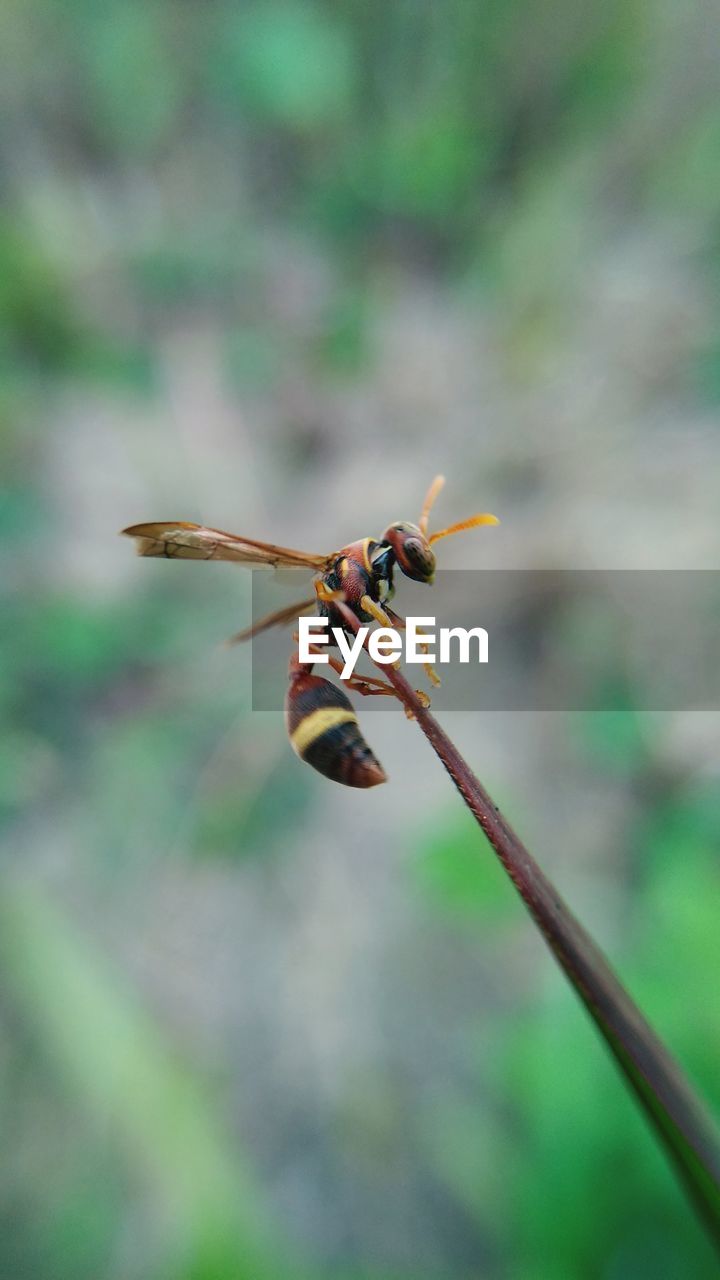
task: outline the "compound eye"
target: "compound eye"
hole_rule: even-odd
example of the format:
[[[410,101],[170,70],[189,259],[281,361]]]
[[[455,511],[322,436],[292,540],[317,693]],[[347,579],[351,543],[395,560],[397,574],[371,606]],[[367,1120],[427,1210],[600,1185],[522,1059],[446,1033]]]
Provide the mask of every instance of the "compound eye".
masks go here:
[[[415,565],[421,566],[428,561],[424,546],[418,539],[411,538],[407,538],[403,545],[403,549],[408,560]]]
[[[422,580],[428,580],[432,578],[436,565],[434,554],[426,543],[418,538],[409,537],[405,539],[402,549],[403,557],[406,561],[409,569],[413,571],[416,576]]]

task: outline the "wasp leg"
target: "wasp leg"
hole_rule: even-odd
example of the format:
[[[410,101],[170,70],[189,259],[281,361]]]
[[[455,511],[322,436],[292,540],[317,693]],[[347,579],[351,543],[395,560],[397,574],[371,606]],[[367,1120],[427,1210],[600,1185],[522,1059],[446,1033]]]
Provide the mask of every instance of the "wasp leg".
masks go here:
[[[334,590],[328,587],[322,578],[314,581],[314,587],[317,599],[322,603],[328,603],[340,599],[344,599],[344,592],[341,590]]]
[[[362,677],[352,676],[342,680],[348,687],[363,696],[393,696],[402,702],[401,698],[393,686],[379,678],[363,676]],[[415,694],[425,709],[430,708],[430,698],[423,690],[415,689]],[[341,663],[331,657],[330,663],[339,675],[343,669]],[[403,702],[403,708],[408,719],[415,719],[412,712]]]
[[[340,659],[325,653],[328,663],[347,687],[365,696],[392,696],[400,698],[393,686],[379,677],[371,676],[353,676],[343,677],[344,664]],[[310,652],[319,655],[324,652],[310,645]]]
[[[401,698],[393,686],[378,677],[366,676],[358,676],[342,677],[343,665],[341,661],[330,656],[329,663],[338,674],[343,682],[347,687],[363,696],[393,696],[402,702]],[[424,708],[428,709],[430,705],[430,698],[423,690],[414,690],[416,695]],[[413,713],[403,702],[403,708],[408,719],[415,719]]]
[[[376,602],[371,599],[368,595],[364,595],[361,599],[360,606],[363,611],[371,615],[380,626],[387,628],[392,627],[392,620],[391,611],[387,611]],[[391,664],[394,668],[399,670],[401,665],[399,658]]]
[[[391,684],[379,677],[373,676],[355,676],[343,677],[342,672],[344,668],[342,661],[330,655],[328,657],[329,663],[348,687],[364,696],[392,696],[399,699],[400,696]]]
[[[373,676],[356,676],[342,677],[344,666],[341,660],[319,649],[310,646],[309,652],[326,656],[329,664],[336,672],[347,687],[363,696],[392,696],[402,701],[400,696],[391,684],[379,677]],[[430,705],[430,698],[421,690],[415,690],[416,695],[426,710]],[[404,706],[406,716],[410,719],[414,718],[411,712]],[[294,640],[298,638],[296,633]]]
[[[360,606],[363,611],[370,614],[381,626],[386,628],[391,626],[392,620],[390,614],[391,611],[387,611],[381,606],[377,602],[373,601],[369,595],[363,595],[360,601]]]
[[[346,682],[350,688],[354,688],[366,697],[372,694],[382,694],[393,695],[402,701],[392,685],[376,677],[350,677]],[[383,627],[390,627],[394,616],[391,611],[387,612],[367,595],[361,598],[360,607],[369,614]],[[421,690],[415,690],[416,695],[425,709],[429,708],[431,699]],[[342,669],[341,664],[335,665],[336,660],[330,657],[329,661],[339,673]],[[407,719],[414,719],[413,713],[403,704]],[[396,669],[400,669],[400,662],[397,660],[391,664]]]
[[[440,687],[441,680],[434,668],[430,663],[423,663],[423,667],[430,682],[436,687]],[[405,629],[406,625],[405,619],[394,611],[388,608],[387,611],[392,622],[401,629]],[[421,650],[427,653],[428,645],[420,645]]]

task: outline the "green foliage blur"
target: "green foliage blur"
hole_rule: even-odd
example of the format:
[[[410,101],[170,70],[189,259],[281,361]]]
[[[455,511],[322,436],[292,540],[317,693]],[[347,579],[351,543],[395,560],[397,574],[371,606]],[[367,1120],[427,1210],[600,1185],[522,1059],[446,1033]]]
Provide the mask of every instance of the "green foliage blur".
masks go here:
[[[163,0],[6,0],[0,19],[2,214],[0,218],[0,828],[0,1101],[4,1157],[0,1193],[0,1275],[26,1280],[228,1280],[323,1276],[351,1280],[538,1280],[708,1277],[717,1274],[703,1234],[579,1006],[541,948],[508,885],[442,779],[405,724],[370,722],[392,759],[391,784],[377,801],[333,791],[294,761],[279,718],[252,713],[246,655],[223,655],[218,643],[247,619],[251,589],[227,567],[136,564],[114,531],[135,520],[178,516],[321,550],[333,536],[357,536],[420,497],[434,469],[451,472],[458,503],[500,509],[534,563],[538,530],[560,528],[567,557],[614,529],[644,553],[681,507],[688,559],[717,556],[720,372],[718,23],[706,6],[674,0],[537,3],[490,0],[209,0],[201,5]],[[696,734],[636,710],[631,687],[627,712],[572,716],[530,732],[517,720],[464,726],[462,745],[603,945],[648,1016],[710,1102],[720,1108],[718,726]],[[551,564],[559,542],[540,545]]]

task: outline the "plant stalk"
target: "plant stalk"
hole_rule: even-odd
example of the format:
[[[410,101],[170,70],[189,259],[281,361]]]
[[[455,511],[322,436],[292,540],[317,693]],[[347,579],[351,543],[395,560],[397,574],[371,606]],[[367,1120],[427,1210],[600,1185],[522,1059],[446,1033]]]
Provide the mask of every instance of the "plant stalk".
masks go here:
[[[393,686],[399,698],[427,738],[487,838],[557,960],[580,995],[670,1157],[685,1188],[720,1250],[720,1136],[714,1123],[676,1063],[618,979],[600,949],[575,917],[440,725],[422,703],[403,674],[395,667],[376,664]],[[336,604],[351,629],[357,633],[360,623],[343,601]]]

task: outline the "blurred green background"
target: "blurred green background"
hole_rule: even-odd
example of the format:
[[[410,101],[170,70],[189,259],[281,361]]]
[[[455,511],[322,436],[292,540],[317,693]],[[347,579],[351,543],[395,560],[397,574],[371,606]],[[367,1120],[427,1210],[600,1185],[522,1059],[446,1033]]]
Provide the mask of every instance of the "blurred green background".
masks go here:
[[[438,521],[489,508],[502,518],[500,529],[441,545],[444,565],[716,568],[720,546],[720,183],[717,10],[693,0],[264,1],[5,0],[0,16],[0,556],[2,560],[0,819],[3,831],[0,896],[0,1275],[19,1280],[261,1280],[266,1277],[669,1280],[716,1275],[707,1243],[605,1053],[419,734],[397,711],[368,717],[368,735],[392,781],[365,796],[330,786],[293,758],[279,716],[250,711],[250,654],[220,646],[250,615],[250,576],[230,566],[139,562],[115,531],[139,519],[187,518],[322,552],[416,514],[433,473],[448,475]],[[709,1100],[720,1107],[718,870],[720,723],[716,714],[642,715],[641,692],[618,670],[628,710],[605,715],[448,715],[445,723]],[[588,620],[587,643],[603,643],[602,620]]]

